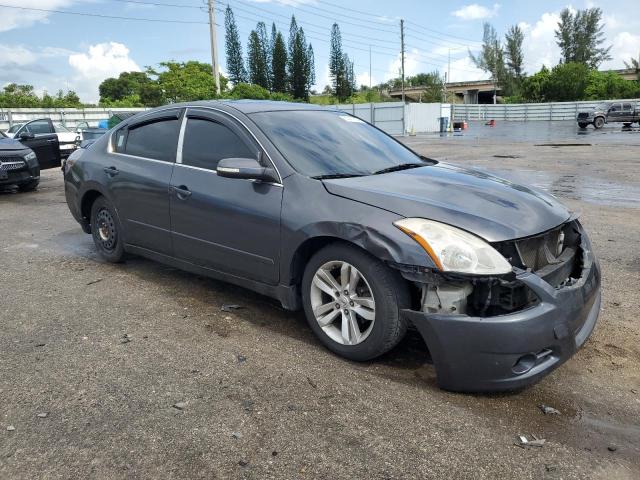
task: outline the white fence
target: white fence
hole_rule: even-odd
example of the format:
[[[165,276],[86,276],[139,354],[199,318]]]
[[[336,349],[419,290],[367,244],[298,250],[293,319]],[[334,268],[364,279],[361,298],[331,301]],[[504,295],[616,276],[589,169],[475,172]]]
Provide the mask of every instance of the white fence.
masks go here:
[[[451,118],[451,105],[436,103],[411,103],[404,106],[402,102],[390,102],[386,103],[380,103],[341,105],[336,105],[334,108],[353,114],[374,125],[386,132],[393,135],[401,135],[405,133],[428,133],[440,131],[440,117]]]
[[[578,112],[591,109],[604,101],[582,101],[576,102],[532,103],[528,104],[457,104],[453,104],[453,117],[454,121],[471,120],[486,120],[491,119],[513,121],[552,121],[575,120]],[[630,102],[637,104],[639,99],[629,100],[610,100],[605,102]]]
[[[56,109],[32,108],[18,108],[4,109],[0,108],[0,130],[7,130],[13,123],[22,123],[41,118],[51,118],[54,123],[61,123],[69,128],[73,129],[81,122],[86,122],[92,127],[97,127],[99,120],[106,120],[118,111],[142,111],[146,109],[142,108],[96,108],[76,109],[72,108]]]
[[[421,103],[403,105],[402,102],[336,105],[330,107],[353,114],[390,134],[438,132],[440,128],[440,117],[451,117],[451,106],[447,104],[433,104]],[[143,111],[145,108],[98,108],[76,109],[52,109],[20,108],[0,109],[0,130],[5,130],[15,123],[20,123],[41,118],[51,118],[54,123],[60,123],[73,129],[81,122],[86,122],[92,127],[96,127],[99,121],[107,119],[117,112],[122,111]]]

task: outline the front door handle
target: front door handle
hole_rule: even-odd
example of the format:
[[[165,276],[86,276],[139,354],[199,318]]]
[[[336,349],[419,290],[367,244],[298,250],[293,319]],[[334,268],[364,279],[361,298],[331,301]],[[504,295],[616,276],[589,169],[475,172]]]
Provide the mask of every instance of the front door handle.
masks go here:
[[[110,176],[114,176],[118,174],[119,172],[119,171],[116,167],[112,166],[110,167],[106,167],[103,169],[105,173]]]
[[[55,143],[58,141],[55,139],[50,139],[46,141],[49,143]]]
[[[178,187],[171,187],[170,190],[171,191],[175,192],[177,198],[181,200],[185,200],[192,195],[192,193],[188,188],[187,186],[182,185]]]

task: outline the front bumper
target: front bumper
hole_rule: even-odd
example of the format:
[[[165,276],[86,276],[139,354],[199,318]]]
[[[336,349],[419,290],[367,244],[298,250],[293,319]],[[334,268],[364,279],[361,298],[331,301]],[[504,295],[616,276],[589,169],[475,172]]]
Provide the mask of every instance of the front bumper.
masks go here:
[[[404,316],[415,325],[426,342],[436,368],[438,383],[441,388],[454,391],[497,391],[518,389],[534,383],[569,359],[584,343],[595,327],[601,304],[601,277],[599,265],[592,252],[587,239],[583,241],[583,266],[580,278],[573,286],[556,289],[535,274],[522,271],[516,277],[539,296],[540,302],[529,308],[510,314],[491,317],[472,317],[464,315],[449,315],[431,314],[403,309]]]

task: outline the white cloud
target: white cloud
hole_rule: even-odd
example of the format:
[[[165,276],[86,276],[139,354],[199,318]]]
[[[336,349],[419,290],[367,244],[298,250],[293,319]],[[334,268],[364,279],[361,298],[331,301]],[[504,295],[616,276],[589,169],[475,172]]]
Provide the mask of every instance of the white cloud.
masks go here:
[[[461,58],[451,61],[450,75],[449,82],[471,81],[478,80],[484,80],[490,77],[490,75],[476,67],[468,56],[466,56]]]
[[[604,63],[600,69],[613,69],[624,68],[625,66],[624,62],[630,63],[630,59],[633,58],[640,59],[640,34],[631,33],[627,31],[624,31],[617,34],[613,39],[611,52],[612,60]]]
[[[452,15],[462,20],[475,20],[488,19],[496,16],[500,8],[500,4],[495,3],[492,8],[490,8],[477,4],[470,4],[452,12]]]
[[[129,50],[123,43],[109,42],[89,46],[88,52],[69,55],[68,61],[75,73],[75,77],[72,83],[72,87],[84,101],[97,102],[98,98],[98,86],[104,79],[117,76],[123,71],[140,71],[140,67],[129,56]]]
[[[9,45],[0,44],[0,68],[8,68],[8,66],[19,67],[23,67],[35,63],[37,56],[35,53],[23,46]]]
[[[38,22],[48,22],[49,12],[33,10],[25,10],[22,8],[29,8],[49,10],[59,10],[69,6],[73,0],[5,0],[1,3],[6,6],[23,7],[21,8],[3,8],[0,18],[0,32],[2,32],[30,26]]]
[[[363,71],[361,72],[356,74],[356,85],[358,88],[363,85],[368,87],[370,84],[373,86],[377,85],[379,83],[376,79],[374,75],[371,76],[371,84],[370,82],[370,78],[369,71]]]
[[[537,72],[544,65],[550,68],[556,65],[560,58],[560,50],[556,43],[555,34],[560,17],[558,12],[545,12],[533,26],[522,22],[520,25],[525,34],[523,45],[525,65],[525,70],[529,73]]]
[[[561,56],[561,52],[556,42],[555,34],[560,18],[559,11],[543,13],[539,19],[532,25],[522,22],[520,26],[525,34],[524,45],[525,71],[530,74],[537,72],[544,65],[551,68],[559,63]],[[615,14],[606,15],[604,20],[605,46],[612,45],[611,52],[612,60],[605,62],[600,66],[600,70],[624,68],[624,60],[628,62],[631,57],[637,58],[640,51],[640,35],[629,31],[621,31],[622,27],[628,29],[633,25],[619,21]]]

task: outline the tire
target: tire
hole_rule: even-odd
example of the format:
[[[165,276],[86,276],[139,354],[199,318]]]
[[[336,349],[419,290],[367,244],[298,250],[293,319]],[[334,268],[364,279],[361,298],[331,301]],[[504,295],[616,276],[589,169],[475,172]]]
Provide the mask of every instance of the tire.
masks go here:
[[[400,310],[410,306],[410,297],[408,285],[398,272],[391,269],[376,258],[361,250],[345,243],[332,243],[314,254],[306,266],[302,281],[302,297],[305,314],[310,327],[326,347],[335,353],[350,360],[365,361],[378,357],[396,346],[406,333],[407,321],[400,316]],[[321,268],[333,276],[335,282],[340,283],[340,267],[347,263],[350,268],[344,278],[358,278],[349,276],[354,269],[360,274],[355,287],[344,287],[339,297],[334,294],[330,295],[319,287],[316,274]],[[329,308],[319,315],[325,323],[331,315],[335,316],[328,325],[321,326],[314,313],[314,306],[322,305]],[[354,320],[361,335],[353,334],[353,328],[347,329],[350,341],[345,342],[344,329],[345,320],[352,328]],[[354,310],[349,308],[349,298],[358,298],[357,302],[350,302]],[[371,310],[371,296],[373,300],[373,314]],[[369,320],[360,314],[366,314]],[[346,290],[350,295],[343,295]],[[343,314],[348,309],[350,314]],[[327,287],[326,281],[323,286]]]
[[[588,125],[589,124],[581,122],[579,123],[578,124],[579,128],[582,129],[586,129]]]
[[[96,248],[101,256],[107,261],[113,263],[118,263],[124,261],[124,244],[122,236],[122,230],[120,222],[114,208],[106,198],[101,196],[96,199],[93,204],[91,210],[91,227],[92,235]]]
[[[597,117],[594,121],[594,126],[596,129],[600,129],[604,126],[605,122],[605,119],[602,117]]]
[[[31,192],[36,190],[39,184],[39,179],[22,184],[18,185],[18,190],[21,192]]]
[[[626,122],[624,124],[623,122],[623,127],[626,128],[630,128],[632,125],[632,123]]]

